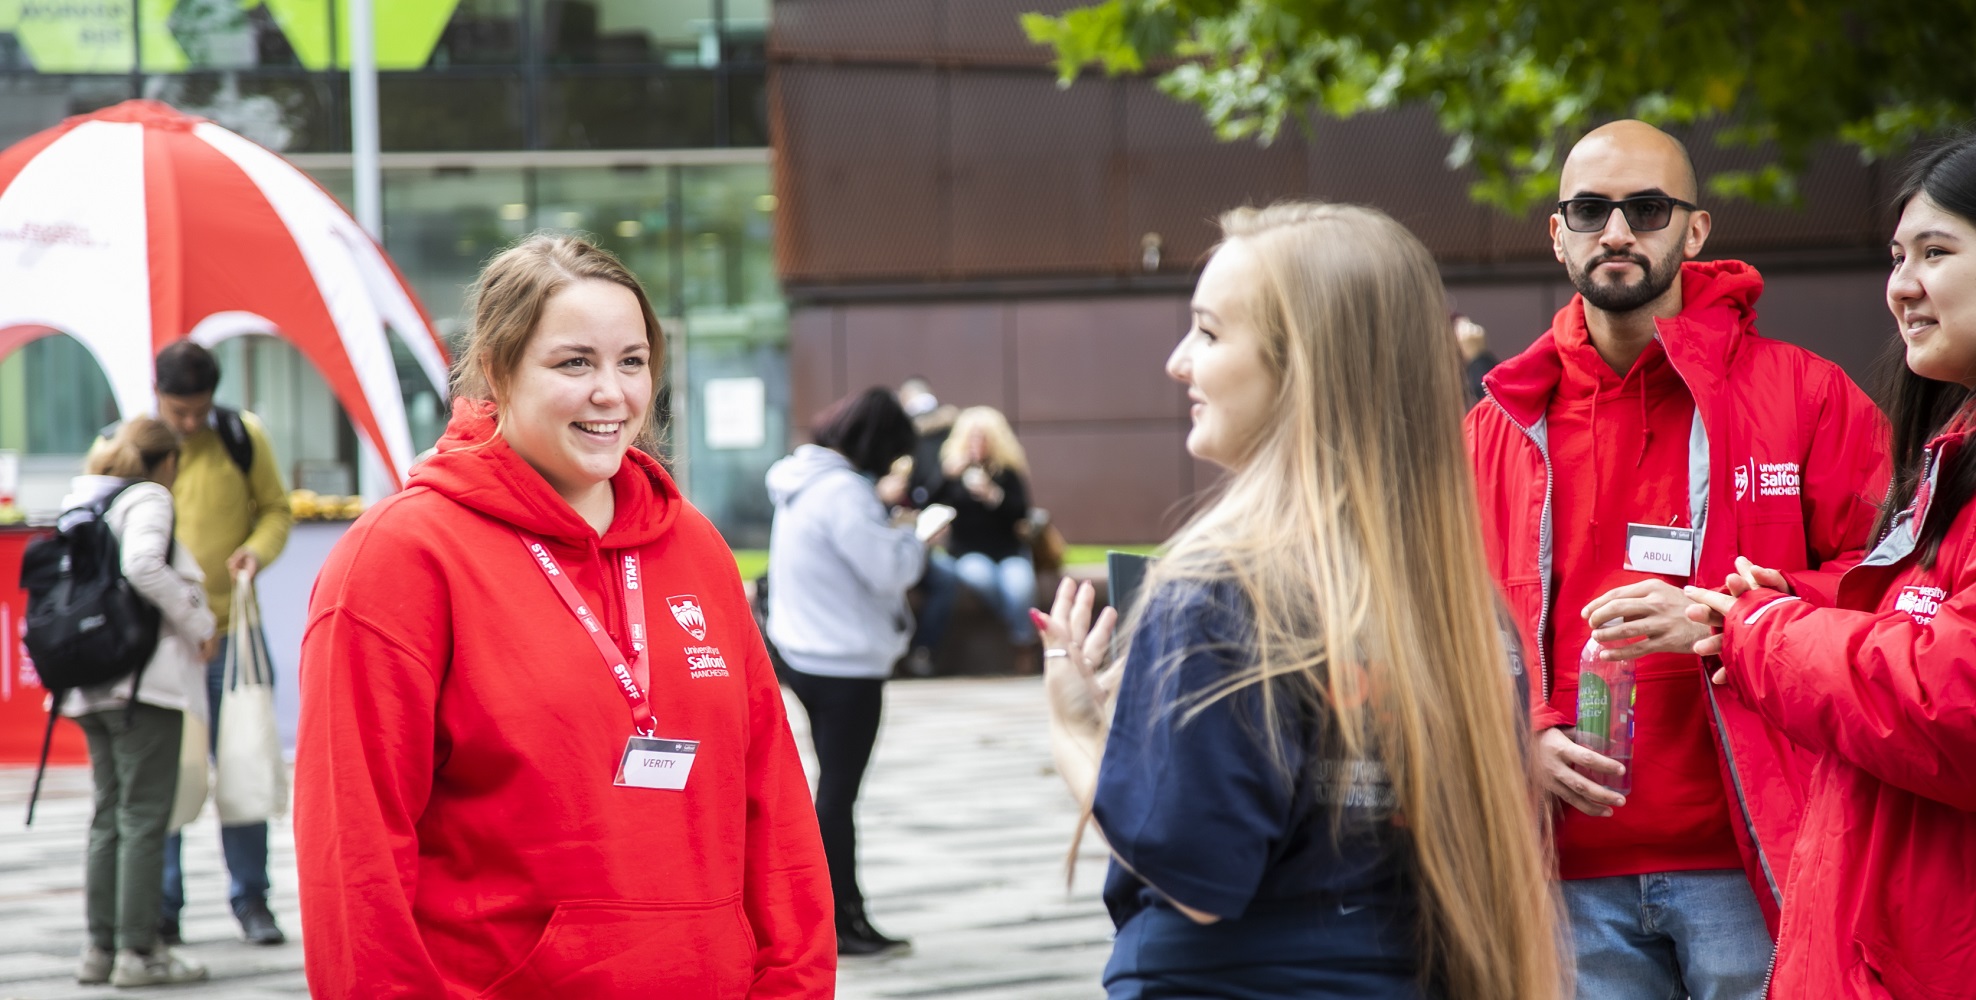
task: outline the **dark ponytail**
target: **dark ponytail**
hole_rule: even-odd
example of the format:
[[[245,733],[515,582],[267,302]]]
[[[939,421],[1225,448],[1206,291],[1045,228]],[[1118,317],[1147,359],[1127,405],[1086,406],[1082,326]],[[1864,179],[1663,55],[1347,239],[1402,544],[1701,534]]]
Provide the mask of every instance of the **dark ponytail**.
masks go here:
[[[1958,384],[1928,379],[1913,372],[1905,363],[1905,342],[1896,338],[1883,365],[1882,397],[1892,429],[1893,478],[1874,535],[1883,537],[1895,518],[1912,503],[1925,474],[1926,446],[1972,398],[1972,391]],[[1976,227],[1976,133],[1952,139],[1917,155],[1897,197],[1894,210],[1899,214],[1916,195],[1924,194],[1942,208]],[[1917,545],[1923,567],[1932,567],[1952,520],[1976,493],[1976,447],[1965,447],[1939,472],[1927,522],[1919,526]]]

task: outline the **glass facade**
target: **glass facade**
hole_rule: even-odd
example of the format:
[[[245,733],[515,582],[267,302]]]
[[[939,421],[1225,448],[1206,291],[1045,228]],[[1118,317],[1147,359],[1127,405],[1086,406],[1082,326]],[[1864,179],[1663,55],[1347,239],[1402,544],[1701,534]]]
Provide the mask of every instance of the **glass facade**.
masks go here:
[[[531,230],[585,232],[620,256],[644,284],[669,336],[667,383],[658,407],[667,461],[694,501],[737,546],[765,546],[769,516],[761,475],[788,447],[786,313],[771,259],[774,201],[766,152],[748,148],[714,156],[669,151],[766,146],[765,50],[769,0],[379,0],[383,243],[449,345],[460,343],[466,288],[487,259]],[[289,154],[347,206],[351,200],[348,115],[346,8],[336,0],[134,0],[95,0],[84,6],[0,2],[0,147],[57,122],[138,95],[165,100]],[[222,343],[220,401],[261,414],[290,483],[327,493],[354,492],[358,439],[324,382],[295,350],[276,338],[254,336]],[[21,451],[44,467],[59,456],[77,456],[116,414],[102,375],[81,345],[60,335],[33,342],[0,363],[0,448]],[[408,351],[393,343],[415,447],[428,448],[444,429],[445,408]]]
[[[382,148],[388,151],[474,151],[530,149],[676,149],[766,145],[765,89],[768,0],[376,0]],[[348,151],[348,4],[334,0],[91,0],[87,3],[0,2],[0,146],[71,114],[84,113],[133,96],[153,97],[209,118],[280,152],[309,153]]]

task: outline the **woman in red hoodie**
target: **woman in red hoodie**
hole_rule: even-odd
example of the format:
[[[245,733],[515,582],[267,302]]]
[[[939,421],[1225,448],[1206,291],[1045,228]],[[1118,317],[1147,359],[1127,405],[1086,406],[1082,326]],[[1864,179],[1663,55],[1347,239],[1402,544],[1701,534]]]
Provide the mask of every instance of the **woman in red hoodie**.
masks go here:
[[[1724,595],[1689,587],[1691,617],[1725,624],[1723,633],[1696,646],[1699,654],[1721,653],[1723,668],[1714,675],[1794,741],[1818,755],[1791,864],[1770,996],[1785,998],[1966,998],[1976,980],[1976,716],[1976,503],[1976,263],[1976,139],[1964,139],[1922,156],[1903,190],[1887,294],[1907,360],[1888,392],[1896,470],[1877,533],[1880,543],[1839,585],[1835,607],[1814,607],[1815,596],[1795,597],[1781,574],[1741,559]]]
[[[535,235],[490,262],[474,290],[470,341],[457,367],[454,416],[436,454],[415,469],[407,489],[372,508],[337,545],[316,582],[303,646],[295,824],[310,988],[316,998],[405,998],[830,997],[835,956],[829,883],[808,791],[775,681],[726,544],[650,456],[632,446],[645,430],[663,339],[639,282],[606,252],[573,237]]]

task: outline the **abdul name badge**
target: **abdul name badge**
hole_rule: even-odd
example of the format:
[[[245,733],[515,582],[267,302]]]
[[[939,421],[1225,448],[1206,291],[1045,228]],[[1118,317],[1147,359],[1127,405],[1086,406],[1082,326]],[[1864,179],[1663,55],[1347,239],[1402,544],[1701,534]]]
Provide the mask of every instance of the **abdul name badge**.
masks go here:
[[[621,591],[633,647],[633,657],[625,658],[541,541],[520,536],[523,543],[563,601],[593,641],[611,673],[616,686],[631,710],[634,726],[614,775],[615,786],[667,790],[685,790],[700,741],[657,738],[649,699],[650,677],[644,602],[640,590],[638,556],[630,551],[621,555]]]

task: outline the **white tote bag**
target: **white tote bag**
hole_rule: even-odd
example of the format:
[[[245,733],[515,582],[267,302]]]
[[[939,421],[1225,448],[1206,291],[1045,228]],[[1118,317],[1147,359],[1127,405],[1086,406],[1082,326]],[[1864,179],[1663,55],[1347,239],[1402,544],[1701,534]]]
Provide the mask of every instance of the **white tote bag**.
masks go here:
[[[176,832],[198,817],[209,794],[209,756],[211,751],[207,725],[191,712],[184,712],[178,783],[172,812],[168,824],[168,832]]]
[[[222,826],[258,822],[287,814],[288,780],[276,718],[273,691],[273,667],[262,636],[257,600],[249,577],[237,577],[219,716],[214,797]]]

